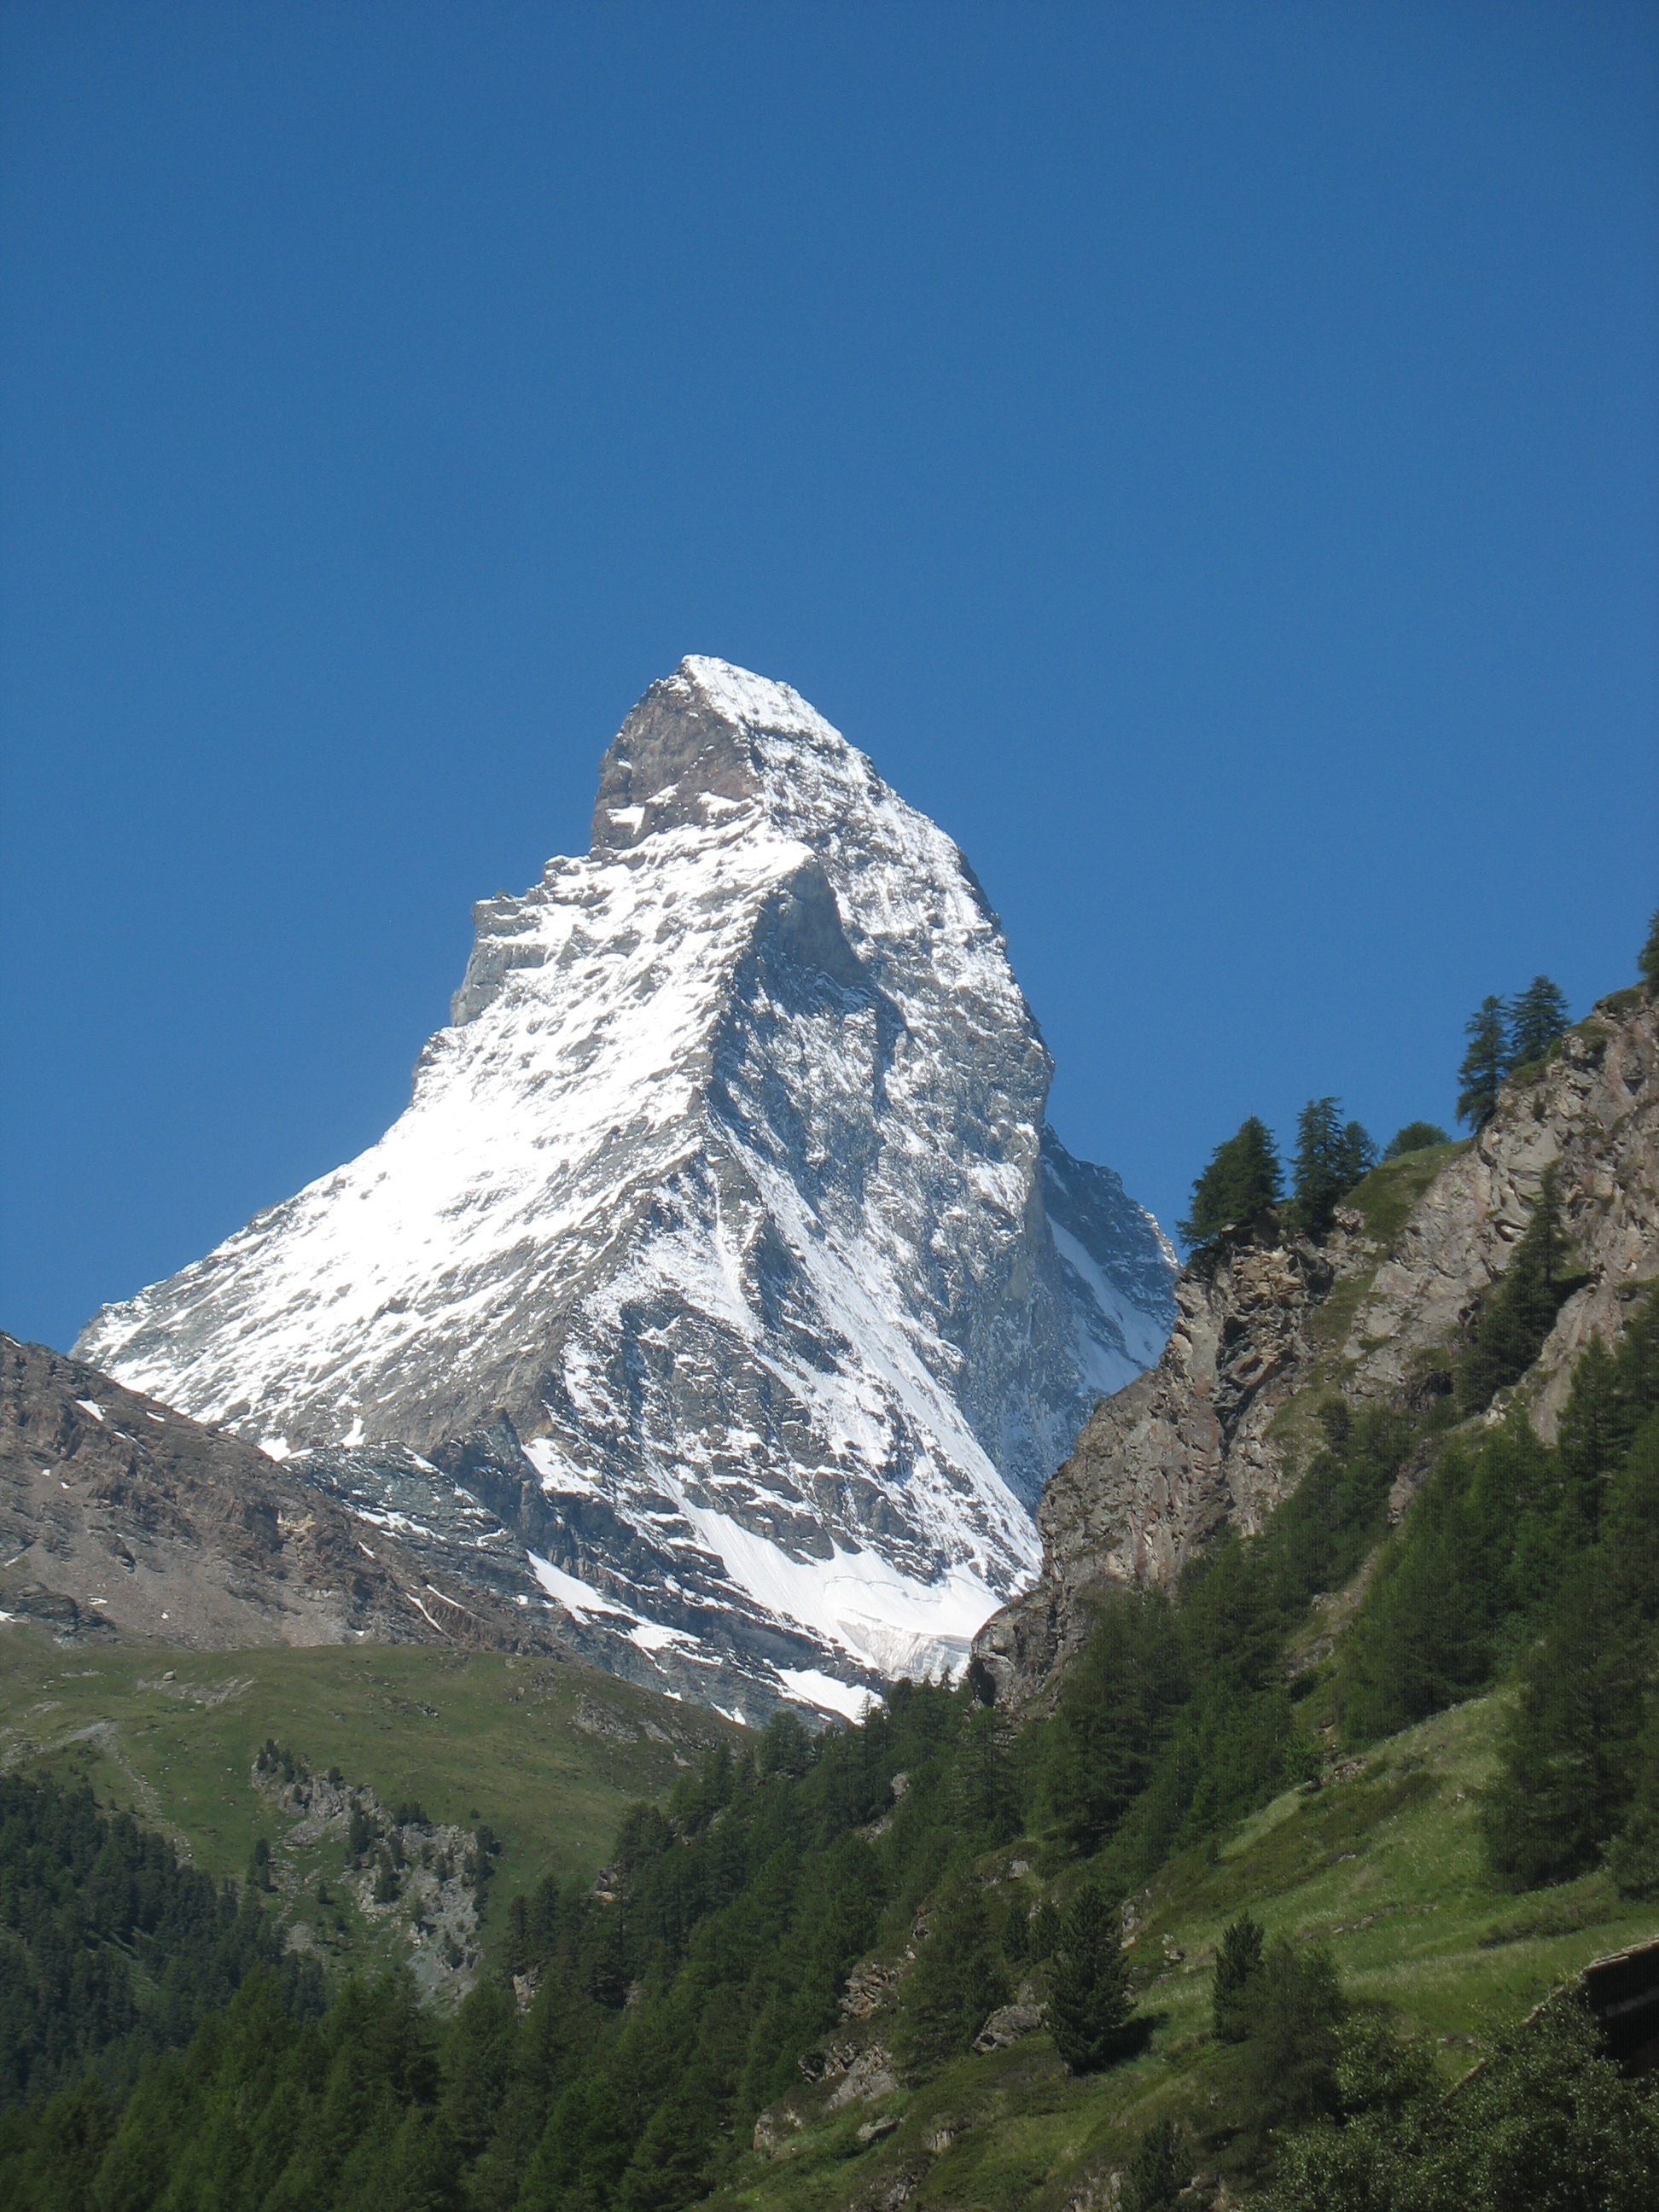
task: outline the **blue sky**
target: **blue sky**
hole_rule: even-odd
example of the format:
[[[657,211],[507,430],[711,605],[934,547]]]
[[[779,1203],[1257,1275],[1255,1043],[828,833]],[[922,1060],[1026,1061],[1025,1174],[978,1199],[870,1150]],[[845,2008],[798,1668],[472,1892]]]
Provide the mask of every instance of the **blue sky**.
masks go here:
[[[472,899],[529,884],[549,854],[584,850],[598,755],[635,696],[692,650],[791,680],[959,840],[989,890],[1057,1063],[1055,1124],[1171,1221],[1211,1147],[1253,1110],[1286,1132],[1307,1096],[1334,1091],[1381,1136],[1416,1115],[1449,1120],[1462,1018],[1480,997],[1552,972],[1576,1007],[1626,981],[1659,890],[1659,15],[1617,4],[1009,6],[69,6],[14,0],[0,17],[0,702],[3,720],[4,1328],[64,1346],[94,1306],[169,1272],[381,1133],[463,968]]]

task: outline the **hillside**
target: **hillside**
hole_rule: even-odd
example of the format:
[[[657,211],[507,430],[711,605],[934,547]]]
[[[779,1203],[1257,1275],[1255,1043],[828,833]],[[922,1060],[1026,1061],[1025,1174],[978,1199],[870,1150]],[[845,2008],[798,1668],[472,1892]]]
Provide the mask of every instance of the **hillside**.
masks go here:
[[[1576,1278],[1516,1388],[1546,1441],[1553,1439],[1575,1362],[1591,1339],[1615,1340],[1631,1306],[1659,1273],[1659,1003],[1638,990],[1602,1000],[1543,1064],[1504,1085],[1495,1113],[1474,1141],[1409,1153],[1372,1171],[1338,1209],[1334,1233],[1315,1243],[1273,1215],[1195,1254],[1176,1285],[1177,1321],[1157,1366],[1097,1407],[1037,1508],[1044,1560],[1036,1584],[986,1624],[974,1643],[1007,1702],[1036,1700],[1085,1639],[1099,1597],[1116,1588],[1170,1584],[1224,1527],[1250,1535],[1297,1486],[1327,1441],[1318,1409],[1337,1397],[1354,1413],[1382,1406],[1426,1413],[1450,1387],[1449,1370],[1487,1299],[1503,1280],[1549,1176]],[[1396,1515],[1428,1462],[1421,1454],[1401,1468]]]
[[[448,2002],[465,1990],[498,1938],[510,1898],[549,1873],[592,1881],[629,1803],[662,1797],[690,1762],[732,1732],[717,1719],[542,1654],[471,1653],[407,1645],[247,1650],[210,1656],[155,1646],[56,1647],[29,1628],[0,1629],[0,1770],[89,1781],[102,1803],[129,1811],[216,1880],[243,1878],[257,1842],[268,1844],[280,1923],[335,1972],[429,1959],[423,1979]],[[444,1960],[441,1928],[422,1933],[417,1893],[377,1906],[368,1883],[347,1880],[350,1796],[385,1817],[417,1802],[442,1854],[464,1857],[481,1826],[497,1838],[489,1909],[481,1920],[466,1906],[463,1959]],[[281,1772],[259,1771],[259,1754],[270,1741],[312,1778],[339,1777],[337,1796],[314,1807],[290,1802]]]
[[[1659,1742],[1659,1301],[1651,1219],[1655,1006],[1632,994],[1510,1085],[1474,1145],[1411,1153],[1366,1175],[1317,1237],[1266,1205],[1216,1230],[1182,1279],[1182,1320],[1162,1363],[1097,1411],[1066,1473],[1028,1638],[994,1620],[958,1682],[899,1680],[861,1723],[811,1735],[788,1711],[740,1732],[651,1700],[599,1714],[576,1668],[531,1655],[343,1649],[211,1659],[118,1680],[63,1663],[19,1689],[18,1764],[97,1759],[191,1821],[228,1868],[252,1802],[290,1942],[332,1965],[407,1961],[414,1979],[345,1984],[316,2021],[258,1975],[125,2106],[88,2086],[0,2127],[0,2170],[25,2212],[57,2205],[70,2185],[135,2212],[172,2206],[170,2175],[249,2173],[226,2203],[443,2212],[881,2212],[912,2203],[967,2212],[1516,2212],[1534,2200],[1644,2212],[1659,2160],[1659,2074],[1620,2071],[1658,2057]],[[1614,2049],[1584,1994],[1616,1954],[1632,2002]],[[1413,1347],[1390,1374],[1383,1312]],[[1479,1228],[1482,1192],[1505,1207],[1505,1231]],[[595,1781],[650,1796],[605,1807]]]
[[[758,2212],[836,2212],[896,2202],[975,2212],[1052,2212],[1105,2203],[1144,2133],[1162,2117],[1180,2120],[1193,2143],[1190,2168],[1212,2179],[1190,2203],[1219,2198],[1237,2161],[1239,2051],[1214,2042],[1209,2021],[1216,1951],[1224,1926],[1248,1907],[1272,1935],[1329,1946],[1346,1990],[1406,2039],[1426,2042],[1442,2081],[1461,2079],[1556,1987],[1597,1958],[1659,1936],[1659,1903],[1624,1900],[1603,1873],[1528,1898],[1498,1887],[1484,1863],[1476,1827],[1479,1789],[1491,1778],[1502,1703],[1491,1698],[1460,1707],[1345,1762],[1325,1788],[1287,1792],[1243,1823],[1216,1854],[1201,1849],[1178,1857],[1132,1898],[1131,1959],[1139,2008],[1152,2027],[1148,2050],[1100,2076],[1071,2076],[1041,2028],[994,2052],[965,2056],[921,2086],[833,2105],[851,2069],[792,2091],[761,2121],[754,2149],[714,2203]],[[1034,1903],[1043,1887],[1034,1871],[1010,1877],[1035,1851],[1019,1844],[986,1856],[977,1870],[999,1905]],[[846,2049],[890,2039],[891,2008],[838,2031]],[[1066,1879],[1075,1887],[1091,1870],[1084,1862]],[[860,2143],[873,2118],[882,2132]]]

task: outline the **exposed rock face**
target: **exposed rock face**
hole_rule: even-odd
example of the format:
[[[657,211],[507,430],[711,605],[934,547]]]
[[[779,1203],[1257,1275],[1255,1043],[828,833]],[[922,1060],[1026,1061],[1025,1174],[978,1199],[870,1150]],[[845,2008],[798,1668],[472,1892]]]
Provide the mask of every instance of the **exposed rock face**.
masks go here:
[[[731,1711],[732,1669],[749,1670],[750,1713],[787,1694],[854,1711],[861,1685],[963,1658],[973,1628],[1036,1564],[1030,1507],[1093,1403],[1156,1359],[1172,1316],[1170,1252],[1112,1172],[1072,1159],[1043,1121],[1051,1066],[980,887],[956,848],[793,692],[715,661],[690,659],[638,705],[602,761],[590,856],[551,861],[528,894],[484,902],[452,1022],[422,1052],[410,1109],[372,1151],[266,1213],[182,1274],[94,1317],[76,1349],[130,1382],[304,1463],[320,1486],[353,1509],[397,1511],[406,1539],[508,1598],[555,1601],[632,1648],[628,1667]]]
[[[1552,1441],[1577,1357],[1593,1334],[1612,1342],[1622,1327],[1625,1305],[1659,1273],[1659,1001],[1624,998],[1600,1004],[1589,1021],[1571,1033],[1534,1084],[1506,1085],[1497,1113],[1468,1151],[1448,1166],[1417,1206],[1358,1309],[1343,1352],[1355,1365],[1351,1390],[1358,1398],[1398,1395],[1422,1355],[1454,1340],[1483,1292],[1503,1272],[1528,1221],[1546,1170],[1553,1167],[1565,1230],[1587,1285],[1566,1302],[1522,1392],[1539,1433]]]
[[[557,1649],[554,1624],[545,1614],[531,1619],[447,1577],[429,1577],[392,1535],[359,1523],[246,1442],[205,1428],[78,1363],[0,1335],[0,1613],[38,1620],[66,1642],[121,1634],[201,1650],[356,1639]]]
[[[1552,1166],[1576,1269],[1589,1279],[1567,1303],[1519,1394],[1543,1436],[1553,1438],[1576,1358],[1593,1334],[1613,1340],[1628,1304],[1659,1275],[1659,1004],[1626,994],[1600,1005],[1534,1082],[1509,1084],[1489,1125],[1434,1176],[1385,1253],[1352,1211],[1322,1248],[1281,1237],[1272,1222],[1194,1258],[1177,1284],[1177,1321],[1158,1366],[1097,1407],[1038,1507],[1044,1561],[1036,1585],[989,1620],[974,1643],[1006,1701],[1018,1706],[1042,1696],[1091,1632],[1093,1602],[1112,1588],[1170,1581],[1224,1520],[1251,1534],[1301,1476],[1308,1437],[1278,1418],[1315,1376],[1355,1403],[1408,1400],[1425,1365],[1457,1350],[1486,1291],[1503,1274]],[[1344,1284],[1355,1301],[1351,1325],[1333,1333],[1331,1293]]]
[[[991,1668],[1001,1702],[1023,1703],[1036,1693],[1089,1635],[1093,1602],[1112,1587],[1170,1581],[1227,1518],[1253,1531],[1281,1494],[1282,1458],[1266,1432],[1304,1376],[1310,1357],[1305,1323],[1335,1280],[1330,1259],[1302,1239],[1281,1243],[1266,1224],[1257,1236],[1237,1237],[1197,1257],[1179,1279],[1176,1321],[1158,1367],[1098,1406],[1042,1498],[1036,1516],[1043,1543],[1043,1569],[1036,1585],[988,1621],[973,1647]]]

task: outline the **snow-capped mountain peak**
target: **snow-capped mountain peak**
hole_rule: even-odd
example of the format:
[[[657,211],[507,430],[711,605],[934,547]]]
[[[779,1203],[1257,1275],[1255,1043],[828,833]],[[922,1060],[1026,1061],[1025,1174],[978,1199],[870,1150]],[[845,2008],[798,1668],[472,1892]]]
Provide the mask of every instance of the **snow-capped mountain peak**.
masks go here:
[[[793,690],[720,661],[693,657],[645,695],[602,759],[590,854],[552,860],[525,896],[484,902],[451,1023],[422,1053],[410,1105],[378,1146],[256,1220],[182,1274],[94,1317],[76,1352],[131,1384],[307,1462],[318,1480],[426,1531],[434,1545],[567,1607],[613,1664],[747,1706],[949,1662],[1037,1559],[1030,1505],[1094,1401],[1156,1358],[1172,1311],[1169,1247],[1110,1172],[1070,1159],[1043,1121],[1051,1066],[983,894],[955,845]]]

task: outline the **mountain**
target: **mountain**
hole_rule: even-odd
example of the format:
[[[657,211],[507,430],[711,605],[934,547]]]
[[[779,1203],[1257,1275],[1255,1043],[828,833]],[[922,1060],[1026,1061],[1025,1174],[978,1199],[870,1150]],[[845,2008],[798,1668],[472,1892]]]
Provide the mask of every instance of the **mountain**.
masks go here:
[[[646,693],[602,759],[589,856],[551,860],[530,891],[476,907],[477,939],[447,1027],[422,1052],[409,1109],[370,1152],[257,1218],[208,1257],[89,1322],[75,1351],[125,1382],[253,1442],[347,1508],[390,1525],[416,1553],[519,1603],[562,1607],[618,1671],[732,1711],[762,1711],[781,1696],[855,1711],[860,1686],[961,1660],[975,1628],[1037,1565],[1031,1507],[1092,1406],[1157,1359],[1173,1314],[1171,1251],[1112,1171],[1071,1158],[1044,1121],[1052,1066],[983,892],[957,848],[793,690],[715,660],[692,658]]]
[[[1324,1439],[1317,1402],[1417,1408],[1450,1389],[1449,1366],[1518,1246],[1550,1173],[1576,1282],[1526,1376],[1484,1416],[1495,1422],[1518,1400],[1544,1441],[1553,1443],[1576,1362],[1591,1339],[1616,1342],[1631,1305],[1659,1275],[1659,1003],[1638,991],[1614,994],[1564,1038],[1552,1060],[1505,1085],[1496,1112],[1473,1142],[1408,1155],[1374,1172],[1339,1212],[1336,1231],[1321,1247],[1285,1231],[1276,1217],[1195,1255],[1177,1284],[1178,1317],[1157,1367],[1097,1406],[1037,1509],[1045,1554],[1037,1581],[981,1628],[975,1646],[1009,1704],[1042,1698],[1087,1638],[1108,1589],[1170,1583],[1225,1522],[1250,1534],[1297,1485]],[[1426,1468],[1425,1456],[1402,1470],[1393,1502],[1397,1517]]]
[[[437,1582],[388,1531],[367,1526],[244,1441],[204,1426],[76,1362],[0,1334],[0,1620],[33,1620],[64,1644],[139,1638],[194,1651],[357,1642],[443,1644],[465,1648],[560,1651],[552,1625],[445,1575]]]

